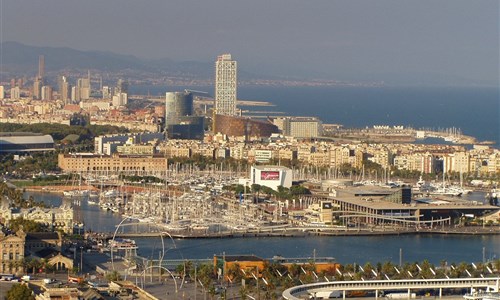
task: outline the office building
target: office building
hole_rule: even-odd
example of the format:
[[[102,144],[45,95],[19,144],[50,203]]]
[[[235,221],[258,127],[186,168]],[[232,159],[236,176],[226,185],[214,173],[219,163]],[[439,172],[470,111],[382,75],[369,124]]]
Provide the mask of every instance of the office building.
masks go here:
[[[295,137],[300,138],[315,138],[321,136],[322,132],[322,124],[320,120],[314,117],[286,117],[284,118],[277,118],[274,122],[282,131],[283,135]]]
[[[125,93],[116,93],[112,98],[112,105],[115,107],[126,106],[128,102],[128,95]]]
[[[90,77],[86,78],[82,78],[78,79],[77,83],[76,100],[77,101],[86,100],[90,99],[91,89],[90,81]]]
[[[36,77],[33,84],[33,99],[37,99],[37,100],[41,99],[41,90],[43,85],[43,81],[41,77]]]
[[[189,92],[166,92],[165,119],[165,129],[169,138],[180,139],[203,139],[204,133],[204,119],[205,118],[193,115],[193,95]]]
[[[11,88],[10,93],[10,98],[13,100],[21,99],[20,98],[20,88],[18,86],[14,86],[16,87]]]
[[[42,87],[41,92],[41,100],[48,100],[48,101],[52,100],[52,95],[53,91],[51,86],[46,85]]]
[[[68,104],[71,102],[70,99],[71,86],[70,86],[68,81],[67,80],[66,76],[60,76],[58,80],[58,88],[59,96],[60,100],[62,100],[64,104]]]
[[[179,124],[179,118],[185,116],[191,116],[193,113],[193,97],[192,93],[186,92],[166,92],[165,119],[165,124],[170,125],[175,124]]]
[[[112,90],[112,88],[108,86],[103,86],[102,89],[102,99],[111,99],[113,95]]]
[[[237,87],[237,62],[231,59],[231,54],[224,54],[219,56],[218,57],[215,66],[216,71],[215,78],[215,108],[214,113],[221,115],[236,116]]]
[[[119,79],[117,83],[117,85],[115,89],[114,94],[123,93],[128,93],[129,83],[126,81],[122,79]]]
[[[40,55],[39,58],[39,65],[38,76],[43,82],[43,80],[45,73],[45,62],[44,55]]]
[[[0,99],[4,99],[5,97],[5,91],[4,86],[0,86]]]

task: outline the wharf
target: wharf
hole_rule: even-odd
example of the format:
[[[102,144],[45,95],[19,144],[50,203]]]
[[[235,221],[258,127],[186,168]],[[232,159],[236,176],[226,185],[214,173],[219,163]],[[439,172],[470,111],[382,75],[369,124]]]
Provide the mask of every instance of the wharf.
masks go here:
[[[158,237],[161,235],[179,239],[202,239],[225,238],[241,238],[264,237],[294,237],[317,236],[377,236],[421,234],[452,235],[500,235],[500,227],[480,227],[473,226],[466,227],[431,229],[399,229],[401,230],[376,228],[377,229],[357,229],[355,228],[331,230],[326,228],[305,229],[295,228],[291,228],[269,231],[259,231],[255,230],[249,231],[226,231],[214,233],[184,232],[156,232],[134,233],[117,233],[116,236],[121,238]]]

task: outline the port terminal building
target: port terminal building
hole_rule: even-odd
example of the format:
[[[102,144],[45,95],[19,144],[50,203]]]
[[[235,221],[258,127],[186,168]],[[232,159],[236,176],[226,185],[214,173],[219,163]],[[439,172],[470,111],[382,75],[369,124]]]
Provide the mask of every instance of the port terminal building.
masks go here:
[[[315,192],[311,195],[305,195],[301,203],[314,204],[317,208],[316,212],[318,221],[326,225],[337,224],[349,226],[385,226],[426,228],[439,226],[460,225],[468,218],[479,218],[485,215],[495,213],[500,217],[500,207],[491,205],[476,201],[469,201],[457,197],[439,198],[413,198],[410,187],[388,188],[373,186],[344,186],[334,190],[330,189],[329,192]]]

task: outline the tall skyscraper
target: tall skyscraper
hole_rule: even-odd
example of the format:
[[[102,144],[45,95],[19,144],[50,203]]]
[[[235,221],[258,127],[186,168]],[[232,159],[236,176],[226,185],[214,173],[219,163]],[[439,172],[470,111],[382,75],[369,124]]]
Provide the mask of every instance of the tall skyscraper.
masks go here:
[[[10,98],[14,100],[16,99],[20,99],[20,90],[18,86],[17,86],[13,88],[11,88],[10,97]]]
[[[90,99],[91,91],[90,76],[87,78],[81,78],[77,80],[77,93],[76,97],[77,97],[76,101],[86,100]]]
[[[53,91],[51,86],[47,85],[46,85],[41,88],[41,100],[52,100],[52,95]]]
[[[44,55],[40,55],[39,58],[38,76],[40,78],[43,80],[45,73],[45,64]]]
[[[64,104],[66,104],[70,103],[70,94],[71,88],[67,80],[66,76],[61,76],[58,78],[58,82],[59,94],[60,100],[62,100]]]
[[[5,97],[5,91],[4,86],[0,86],[0,99],[4,99]]]
[[[231,59],[231,54],[223,54],[218,56],[215,65],[216,72],[215,77],[215,101],[214,105],[215,109],[214,113],[216,114],[232,116],[236,116],[237,86],[237,62]]]
[[[119,79],[117,83],[117,85],[114,92],[115,94],[120,93],[128,93],[128,91],[129,83],[126,81],[122,79]]]
[[[33,86],[33,95],[32,93],[33,99],[41,99],[41,91],[43,84],[43,82],[40,77],[37,76],[34,81]]]

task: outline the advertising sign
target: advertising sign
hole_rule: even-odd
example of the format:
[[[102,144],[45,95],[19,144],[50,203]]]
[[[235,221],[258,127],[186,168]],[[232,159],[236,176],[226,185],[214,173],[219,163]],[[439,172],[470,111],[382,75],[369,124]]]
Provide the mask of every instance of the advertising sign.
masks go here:
[[[279,180],[279,171],[262,171],[261,174],[261,180]]]

